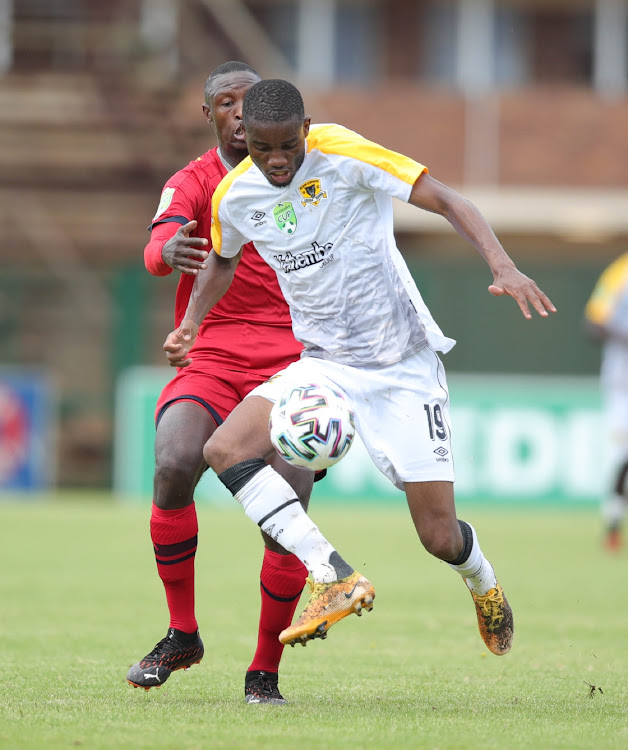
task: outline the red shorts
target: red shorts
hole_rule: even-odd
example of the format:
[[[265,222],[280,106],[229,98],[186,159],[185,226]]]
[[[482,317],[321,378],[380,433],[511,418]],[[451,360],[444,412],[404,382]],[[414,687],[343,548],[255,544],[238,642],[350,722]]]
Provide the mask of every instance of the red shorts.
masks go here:
[[[250,391],[267,380],[270,375],[233,371],[216,366],[210,369],[197,370],[191,365],[187,368],[182,368],[175,377],[163,389],[157,403],[155,415],[156,424],[167,408],[173,403],[179,401],[193,401],[198,403],[209,412],[217,425],[221,424],[235,407],[239,404]]]
[[[220,425],[237,405],[256,387],[269,379],[272,375],[288,366],[291,362],[287,361],[277,370],[258,373],[233,370],[216,364],[212,366],[195,367],[196,362],[185,368],[180,369],[177,374],[163,389],[157,403],[155,415],[156,426],[165,411],[171,404],[182,401],[192,401],[198,403],[206,409],[215,421],[216,425]],[[315,482],[326,476],[326,469],[315,473]]]
[[[294,338],[290,328],[227,321],[213,323],[205,329],[207,333],[198,338],[191,352],[192,364],[179,370],[176,375],[163,389],[157,403],[155,418],[157,423],[167,407],[175,401],[194,401],[204,407],[212,416],[216,424],[220,424],[250,391],[299,358],[302,347]]]

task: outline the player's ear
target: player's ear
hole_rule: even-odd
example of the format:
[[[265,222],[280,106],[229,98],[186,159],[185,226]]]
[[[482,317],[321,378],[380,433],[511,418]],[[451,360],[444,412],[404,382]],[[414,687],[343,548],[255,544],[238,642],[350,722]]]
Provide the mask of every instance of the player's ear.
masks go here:
[[[311,117],[306,117],[304,120],[303,127],[303,132],[305,138],[309,133],[310,125],[311,121]]]
[[[209,124],[213,124],[213,120],[210,108],[206,103],[202,103],[202,108],[204,115],[206,119]]]

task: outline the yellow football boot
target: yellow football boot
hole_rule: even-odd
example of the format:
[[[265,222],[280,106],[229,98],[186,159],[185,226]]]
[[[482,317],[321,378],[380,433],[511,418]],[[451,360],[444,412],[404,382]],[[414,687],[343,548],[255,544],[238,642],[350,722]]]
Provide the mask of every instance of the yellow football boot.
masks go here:
[[[475,604],[479,630],[484,643],[493,654],[504,655],[510,650],[513,638],[514,626],[512,611],[501,586],[498,582],[495,587],[491,589],[484,595],[478,595],[469,589]]]
[[[327,632],[332,625],[354,612],[360,617],[362,610],[372,611],[375,594],[372,583],[355,570],[350,576],[328,583],[313,583],[308,580],[312,590],[306,606],[296,623],[281,632],[279,636],[280,643],[294,645],[300,642],[304,647],[308,640],[327,637]]]

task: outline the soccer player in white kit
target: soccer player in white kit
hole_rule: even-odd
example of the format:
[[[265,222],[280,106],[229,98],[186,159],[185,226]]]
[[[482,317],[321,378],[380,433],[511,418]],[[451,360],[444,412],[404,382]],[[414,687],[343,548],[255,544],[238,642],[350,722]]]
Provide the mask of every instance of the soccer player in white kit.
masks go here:
[[[301,508],[292,489],[264,460],[273,454],[267,423],[272,404],[286,387],[316,382],[344,390],[355,412],[357,429],[375,465],[405,494],[419,538],[428,552],[447,563],[463,577],[474,600],[480,633],[488,649],[499,655],[510,650],[513,634],[513,614],[491,565],[483,555],[473,526],[456,518],[448,391],[444,370],[436,351],[446,352],[456,343],[444,336],[427,309],[394,241],[391,197],[444,216],[484,257],[494,276],[491,294],[513,296],[526,318],[531,318],[528,303],[543,317],[556,308],[533,281],[518,271],[475,206],[431,177],[424,166],[337,125],[310,126],[299,90],[284,80],[264,80],[249,89],[242,108],[249,155],[218,187],[213,200],[212,250],[206,270],[198,274],[183,324],[163,344],[171,365],[185,367],[200,321],[229,287],[242,245],[251,240],[262,257],[275,271],[292,316],[294,336],[304,345],[302,358],[251,392],[205,444],[204,458],[260,528],[301,559],[310,572],[313,591],[299,620],[280,634],[280,642],[293,644],[326,635],[329,628],[345,616],[373,608],[374,586],[345,561]]]
[[[597,282],[585,309],[585,322],[589,335],[603,342],[600,382],[603,397],[604,423],[609,440],[608,450],[610,454],[612,485],[601,503],[602,518],[605,528],[605,544],[609,550],[617,550],[622,546],[623,540],[621,535],[628,506],[628,253],[624,253],[604,270]]]

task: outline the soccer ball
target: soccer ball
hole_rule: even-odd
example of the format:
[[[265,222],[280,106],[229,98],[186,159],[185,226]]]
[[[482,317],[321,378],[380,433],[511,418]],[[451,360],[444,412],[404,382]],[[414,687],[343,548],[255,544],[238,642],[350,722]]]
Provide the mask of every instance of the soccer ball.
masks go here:
[[[271,441],[278,454],[290,464],[311,469],[317,471],[325,469],[341,460],[348,452],[355,434],[355,419],[354,414],[346,398],[340,391],[327,386],[310,384],[304,386],[288,388],[275,403],[271,411],[269,423]]]

